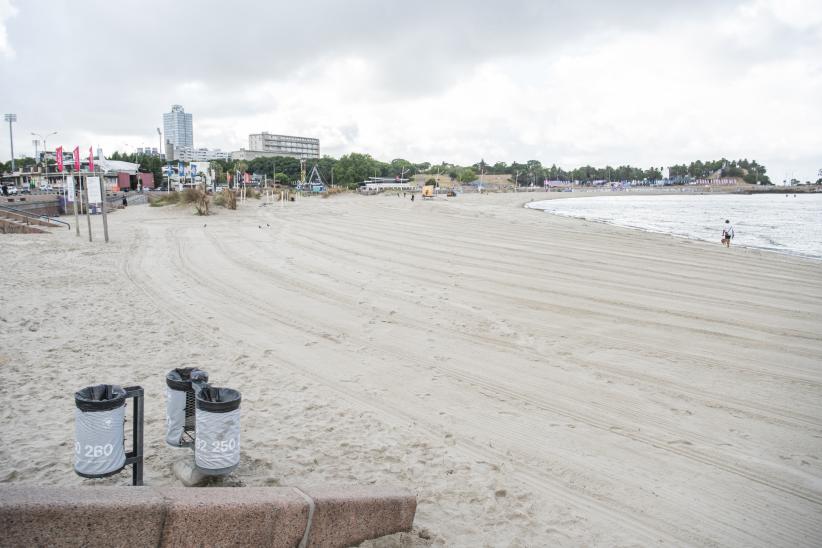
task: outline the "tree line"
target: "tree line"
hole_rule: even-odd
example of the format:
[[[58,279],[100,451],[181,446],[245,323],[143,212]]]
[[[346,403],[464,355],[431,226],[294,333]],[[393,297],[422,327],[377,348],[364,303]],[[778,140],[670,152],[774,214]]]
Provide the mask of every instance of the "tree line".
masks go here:
[[[685,164],[670,166],[670,177],[675,178],[688,178],[701,179],[717,173],[722,177],[740,177],[746,182],[752,184],[772,184],[765,167],[753,160],[728,160],[723,158],[715,161],[697,161]]]
[[[307,161],[307,176],[315,165],[325,183],[353,188],[370,177],[407,178],[418,174],[447,176],[453,181],[467,183],[475,181],[482,175],[509,175],[508,180],[520,186],[541,185],[544,180],[559,181],[573,181],[584,184],[596,181],[657,181],[663,178],[663,167],[640,168],[628,165],[596,167],[588,165],[566,170],[555,165],[545,166],[539,161],[486,163],[484,159],[467,166],[445,162],[434,164],[428,162],[416,163],[400,158],[385,162],[363,153],[349,153],[337,159],[329,156]],[[753,160],[728,160],[724,158],[718,160],[694,162],[669,166],[669,176],[678,182],[704,178],[718,173],[722,177],[742,177],[747,183],[772,184],[765,167]],[[227,184],[227,175],[238,172],[256,174],[281,184],[290,184],[300,179],[300,159],[288,157],[261,157],[250,161],[230,160],[212,160],[210,164],[218,184]],[[109,159],[139,163],[141,172],[153,173],[158,184],[164,180],[166,162],[161,157],[114,152]],[[31,158],[16,160],[18,166],[25,167],[37,163]],[[10,161],[0,165],[5,173],[10,171]]]

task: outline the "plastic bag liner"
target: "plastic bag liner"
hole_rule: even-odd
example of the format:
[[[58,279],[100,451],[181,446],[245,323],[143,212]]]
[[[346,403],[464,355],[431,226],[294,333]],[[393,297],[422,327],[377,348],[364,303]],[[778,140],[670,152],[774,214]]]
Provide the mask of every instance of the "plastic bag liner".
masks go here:
[[[125,464],[124,431],[126,391],[121,386],[101,384],[84,388],[75,393],[75,472],[84,477],[102,477],[111,475],[121,470]]]
[[[239,391],[229,388],[205,387],[196,395],[196,424],[197,436],[195,446],[195,465],[202,472],[209,475],[221,475],[229,473],[238,466],[240,458],[240,411],[241,395]]]
[[[195,429],[195,384],[200,383],[205,384],[208,380],[208,373],[196,368],[178,368],[168,372],[166,376],[166,395],[167,411],[166,415],[167,431],[166,440],[168,444],[177,447],[188,446],[193,442]]]

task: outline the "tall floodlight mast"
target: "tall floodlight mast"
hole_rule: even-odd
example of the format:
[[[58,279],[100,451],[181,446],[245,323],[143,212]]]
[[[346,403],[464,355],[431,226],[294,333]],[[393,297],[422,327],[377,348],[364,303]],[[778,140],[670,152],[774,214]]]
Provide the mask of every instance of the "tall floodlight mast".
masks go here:
[[[14,172],[15,170],[15,163],[13,147],[13,136],[12,123],[17,121],[17,114],[9,113],[4,115],[4,120],[9,123],[10,144],[11,160],[11,171]]]

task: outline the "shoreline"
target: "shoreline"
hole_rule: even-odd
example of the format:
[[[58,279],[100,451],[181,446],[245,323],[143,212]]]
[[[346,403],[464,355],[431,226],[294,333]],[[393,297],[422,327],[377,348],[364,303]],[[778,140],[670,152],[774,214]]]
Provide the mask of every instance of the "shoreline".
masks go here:
[[[632,230],[643,233],[664,235],[683,240],[713,244],[715,240],[689,235],[677,234],[645,227],[625,224],[619,224],[614,221],[566,214],[530,206],[531,204],[558,199],[612,197],[629,198],[638,194],[632,194],[603,192],[592,195],[584,196],[562,196],[527,202],[521,206],[525,209],[536,211],[546,214],[561,217],[581,220],[594,223],[603,224],[616,228]],[[813,262],[822,262],[822,255],[814,255],[797,251],[775,249],[742,243],[733,245],[735,247],[760,252],[772,253],[781,256],[787,256],[807,260]],[[682,196],[682,194],[664,193],[644,193],[642,197],[653,196]],[[752,192],[743,193],[737,192],[729,192],[721,194],[734,196],[768,194]],[[721,193],[706,194],[716,196]]]

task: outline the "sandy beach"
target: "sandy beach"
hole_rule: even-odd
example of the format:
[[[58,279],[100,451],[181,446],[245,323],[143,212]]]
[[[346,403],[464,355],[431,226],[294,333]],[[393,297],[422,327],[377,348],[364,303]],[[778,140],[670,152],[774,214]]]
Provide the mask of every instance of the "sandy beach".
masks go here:
[[[140,384],[146,389],[146,484],[176,484],[170,465],[191,451],[165,446],[164,373],[175,367],[196,366],[208,371],[214,384],[242,391],[242,461],[226,485],[398,484],[416,491],[419,504],[413,532],[372,543],[381,546],[820,546],[822,536],[822,263],[786,256],[635,231],[523,209],[524,202],[547,197],[543,193],[485,195],[412,202],[395,196],[342,196],[261,207],[257,200],[203,219],[187,208],[134,206],[109,216],[111,243],[103,244],[101,219],[95,218],[95,242],[62,230],[49,235],[7,235],[0,238],[0,395],[0,481],[43,485],[128,484],[128,472],[106,480],[86,481],[73,473],[74,390],[95,383]]]

